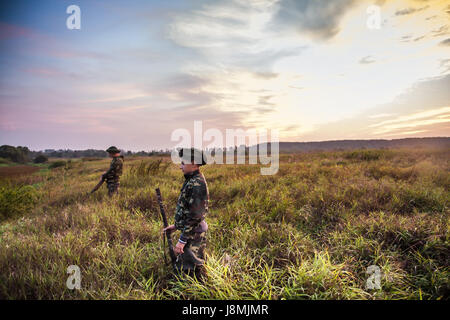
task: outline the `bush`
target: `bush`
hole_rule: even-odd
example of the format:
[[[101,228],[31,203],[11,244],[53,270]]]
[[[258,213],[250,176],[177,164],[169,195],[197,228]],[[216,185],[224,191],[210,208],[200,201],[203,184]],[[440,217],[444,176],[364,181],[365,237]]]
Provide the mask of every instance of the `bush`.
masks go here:
[[[21,163],[25,163],[29,161],[29,150],[27,147],[23,147],[19,146],[17,148],[12,146],[7,145],[4,145],[0,146],[0,157],[4,158],[9,159],[14,162]]]
[[[36,191],[32,186],[23,186],[19,187],[0,187],[0,221],[8,218],[26,213],[33,208],[37,200],[37,196]]]
[[[37,164],[42,163],[48,162],[48,158],[44,155],[39,155],[32,161]]]
[[[50,170],[51,169],[59,167],[62,167],[66,165],[66,161],[54,161],[56,162],[52,162],[49,166]]]
[[[351,160],[357,160],[366,161],[379,160],[383,154],[384,153],[380,150],[360,150],[356,151],[347,152],[344,154],[344,158]]]
[[[105,158],[93,157],[83,157],[82,160],[83,162],[94,161],[99,161],[104,159]]]

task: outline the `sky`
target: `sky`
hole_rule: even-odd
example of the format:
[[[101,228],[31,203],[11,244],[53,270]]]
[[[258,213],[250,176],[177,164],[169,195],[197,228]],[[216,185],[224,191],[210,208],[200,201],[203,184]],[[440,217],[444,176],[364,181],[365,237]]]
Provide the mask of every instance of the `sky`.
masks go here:
[[[216,129],[225,135],[226,129],[278,130],[280,141],[316,141],[350,139],[392,139],[414,137],[450,136],[450,5],[448,1],[432,0],[269,0],[75,1],[17,1],[3,2],[0,6],[0,144],[28,146],[32,150],[55,149],[105,149],[111,145],[131,151],[172,148],[171,133],[183,127],[193,133],[194,121],[202,121],[203,130]],[[80,29],[68,29],[66,23],[71,14],[65,11],[70,4],[80,7]]]

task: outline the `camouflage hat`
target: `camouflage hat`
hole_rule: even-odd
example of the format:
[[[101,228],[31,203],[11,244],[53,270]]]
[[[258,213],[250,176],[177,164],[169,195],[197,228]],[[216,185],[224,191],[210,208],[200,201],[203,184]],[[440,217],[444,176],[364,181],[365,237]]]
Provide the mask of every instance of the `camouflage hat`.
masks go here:
[[[201,166],[207,164],[206,159],[204,152],[198,149],[194,148],[182,148],[184,149],[180,149],[178,154],[179,154],[180,159],[189,163],[199,164],[197,165]]]
[[[110,147],[105,151],[109,153],[115,153],[113,154],[117,153],[120,153],[120,150],[115,147],[116,146],[112,146]]]

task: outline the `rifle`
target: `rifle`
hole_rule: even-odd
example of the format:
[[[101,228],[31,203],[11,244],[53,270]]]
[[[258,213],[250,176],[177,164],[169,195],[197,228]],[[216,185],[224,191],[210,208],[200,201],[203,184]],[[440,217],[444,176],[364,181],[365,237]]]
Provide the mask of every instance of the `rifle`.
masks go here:
[[[176,268],[176,264],[177,258],[174,252],[173,247],[172,240],[170,235],[171,231],[165,231],[168,244],[169,252],[170,257],[172,262],[172,265],[175,271],[177,270]],[[161,214],[163,221],[164,228],[168,227],[168,224],[167,219],[162,200],[161,193],[159,188],[155,189],[160,209]]]
[[[90,193],[92,194],[93,193],[99,189],[101,187],[105,180],[105,178],[103,178],[103,175],[102,177],[98,184],[94,187]]]

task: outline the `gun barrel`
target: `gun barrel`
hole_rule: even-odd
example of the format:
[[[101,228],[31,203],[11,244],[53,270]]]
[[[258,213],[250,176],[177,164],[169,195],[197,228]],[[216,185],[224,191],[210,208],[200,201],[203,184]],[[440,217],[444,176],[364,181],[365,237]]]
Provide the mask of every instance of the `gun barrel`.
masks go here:
[[[159,205],[161,214],[162,216],[164,227],[167,227],[168,225],[167,219],[163,205],[163,203],[160,190],[158,187],[157,189],[155,189],[156,192]]]
[[[172,264],[175,271],[176,271],[176,261],[177,259],[175,254],[173,248],[172,240],[170,235],[171,231],[165,231],[166,235],[169,249],[169,254],[171,258]],[[166,214],[164,208],[160,190],[161,189],[157,188],[155,189],[159,205],[164,227],[166,228],[168,225]]]
[[[92,189],[91,193],[93,193],[99,189],[101,187],[105,180],[103,179]]]

